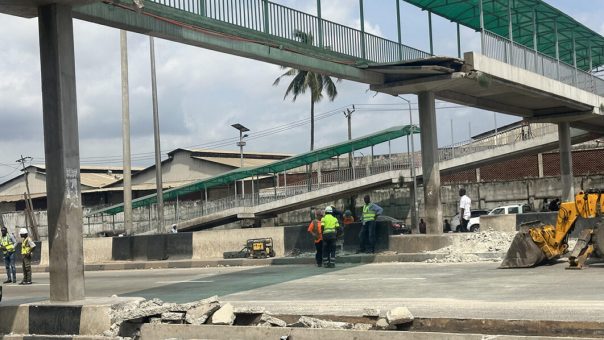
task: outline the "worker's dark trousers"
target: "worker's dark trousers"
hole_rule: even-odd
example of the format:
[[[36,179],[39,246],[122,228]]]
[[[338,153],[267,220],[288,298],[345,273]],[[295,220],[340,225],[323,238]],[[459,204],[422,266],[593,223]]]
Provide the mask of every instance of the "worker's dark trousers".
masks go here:
[[[23,255],[22,270],[23,268],[23,282],[31,282],[32,278],[31,265],[31,254],[26,254],[28,255]]]
[[[8,280],[13,280],[11,281],[16,282],[16,274],[15,257],[15,253],[13,252],[7,252],[4,256],[4,261]]]
[[[322,249],[323,257],[323,266],[326,266],[328,264],[335,264],[336,243],[337,239],[335,231],[334,233],[323,234],[323,251]]]
[[[376,236],[376,224],[375,220],[371,221],[367,221],[363,223],[359,236],[360,242],[360,252],[375,252]]]
[[[323,241],[320,241],[315,243],[316,252],[315,257],[316,262],[317,266],[321,266],[322,265],[323,257]]]

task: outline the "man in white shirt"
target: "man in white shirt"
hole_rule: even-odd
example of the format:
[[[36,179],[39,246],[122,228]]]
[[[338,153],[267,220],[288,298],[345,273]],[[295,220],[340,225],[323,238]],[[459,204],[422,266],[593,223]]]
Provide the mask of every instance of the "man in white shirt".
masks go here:
[[[457,228],[459,232],[466,232],[470,231],[467,228],[471,215],[471,209],[470,211],[471,203],[471,199],[466,195],[466,191],[463,187],[459,190],[459,194],[461,198],[459,207],[460,209],[460,223]]]

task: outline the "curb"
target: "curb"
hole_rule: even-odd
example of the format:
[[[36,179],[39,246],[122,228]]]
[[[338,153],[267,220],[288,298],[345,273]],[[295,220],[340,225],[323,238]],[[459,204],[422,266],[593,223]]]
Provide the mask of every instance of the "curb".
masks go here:
[[[131,270],[150,269],[187,268],[220,267],[258,266],[279,265],[312,265],[316,262],[313,257],[277,257],[279,258],[257,259],[220,259],[198,260],[174,260],[152,261],[112,262],[89,264],[85,264],[85,271]],[[446,258],[448,254],[434,253],[403,253],[401,254],[358,254],[341,256],[337,258],[337,263],[346,264],[360,264],[381,263],[404,262],[422,262],[430,260],[442,260]],[[471,253],[483,259],[496,259],[505,256],[505,253]],[[45,272],[49,272],[49,266],[34,265],[31,270],[38,273]]]

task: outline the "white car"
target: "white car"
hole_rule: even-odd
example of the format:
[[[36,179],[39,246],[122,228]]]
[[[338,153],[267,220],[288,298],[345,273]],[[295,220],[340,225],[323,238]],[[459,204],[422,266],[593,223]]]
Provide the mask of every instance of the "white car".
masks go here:
[[[480,216],[490,213],[486,210],[471,210],[471,216],[467,227],[469,232],[476,232],[480,231]],[[451,231],[454,232],[456,231],[457,227],[460,223],[459,214],[456,214],[450,222],[451,226]]]
[[[488,214],[489,215],[494,215],[515,214],[520,214],[528,212],[532,211],[531,210],[530,206],[528,204],[524,204],[518,203],[519,204],[514,204],[510,205],[502,206],[492,209]]]

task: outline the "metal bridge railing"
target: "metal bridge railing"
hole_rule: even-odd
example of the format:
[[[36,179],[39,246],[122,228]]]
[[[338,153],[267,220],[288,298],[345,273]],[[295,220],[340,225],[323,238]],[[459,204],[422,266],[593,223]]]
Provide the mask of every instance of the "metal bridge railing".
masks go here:
[[[557,133],[557,127],[555,124],[543,123],[533,123],[522,125],[499,131],[497,134],[478,139],[459,142],[443,148],[439,149],[439,161],[447,160],[483,151],[514,144],[521,141],[526,141],[535,138]]]
[[[578,69],[562,61],[557,60],[539,52],[517,43],[512,42],[508,39],[489,31],[483,31],[484,39],[483,53],[488,57],[513,65],[544,76],[579,88],[586,91],[600,95],[604,95],[604,80],[590,73]]]
[[[380,37],[317,17],[294,9],[265,0],[148,0],[155,3],[197,15],[297,42],[294,35],[296,31],[312,34],[313,38],[312,45],[327,50],[353,57],[379,63],[418,59],[430,57],[429,53]]]

